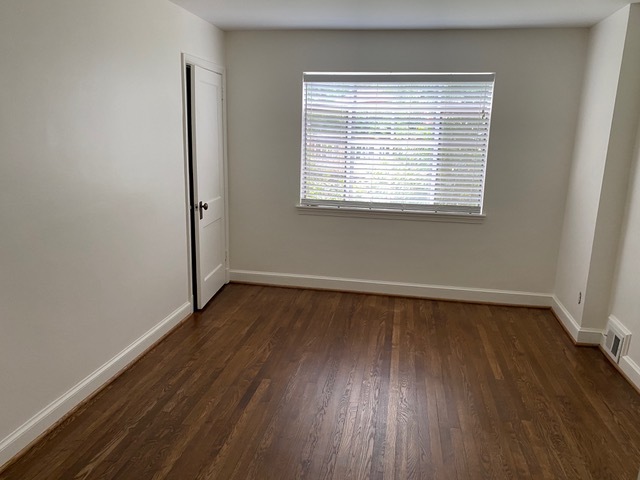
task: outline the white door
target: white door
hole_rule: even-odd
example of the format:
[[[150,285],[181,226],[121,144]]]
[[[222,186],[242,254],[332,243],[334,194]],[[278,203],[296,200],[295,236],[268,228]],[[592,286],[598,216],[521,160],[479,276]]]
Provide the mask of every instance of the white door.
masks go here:
[[[194,65],[192,69],[192,131],[193,151],[192,166],[193,180],[195,255],[197,308],[201,309],[226,282],[226,257],[225,205],[223,149],[222,90],[222,80],[221,75]]]

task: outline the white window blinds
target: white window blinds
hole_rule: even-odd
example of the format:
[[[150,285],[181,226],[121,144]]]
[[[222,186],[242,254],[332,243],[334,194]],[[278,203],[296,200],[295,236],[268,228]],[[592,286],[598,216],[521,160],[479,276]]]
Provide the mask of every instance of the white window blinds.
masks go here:
[[[343,74],[305,73],[303,85],[303,125],[300,205],[308,206],[480,214],[482,208],[494,80],[494,74]]]

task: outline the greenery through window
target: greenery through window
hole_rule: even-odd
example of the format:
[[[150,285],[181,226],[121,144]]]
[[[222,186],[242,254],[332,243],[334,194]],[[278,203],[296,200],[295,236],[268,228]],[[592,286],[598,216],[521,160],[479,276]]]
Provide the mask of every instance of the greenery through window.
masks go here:
[[[303,128],[300,205],[314,207],[475,214],[482,214],[482,209],[494,80],[494,74],[395,74],[305,73],[303,87]]]

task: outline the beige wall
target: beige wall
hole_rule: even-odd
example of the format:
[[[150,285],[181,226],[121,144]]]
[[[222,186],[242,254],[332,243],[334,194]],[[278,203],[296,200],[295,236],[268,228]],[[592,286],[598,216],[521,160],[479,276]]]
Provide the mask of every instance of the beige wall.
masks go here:
[[[635,165],[631,177],[631,185],[625,219],[625,225],[620,245],[620,251],[612,300],[611,313],[618,319],[632,332],[632,338],[629,350],[629,355],[637,365],[640,365],[640,297],[638,289],[640,285],[640,170],[639,166],[640,158],[640,131],[639,129],[635,157]]]
[[[3,0],[0,4],[0,264],[0,442],[30,418],[189,301],[182,115],[181,56],[183,51],[223,64],[223,32],[165,0],[56,1],[42,0]]]
[[[578,303],[579,292],[585,293],[588,277],[598,207],[607,152],[626,31],[627,17],[622,10],[592,28],[590,35],[589,51],[584,84],[570,180],[558,262],[555,294],[576,321],[581,322],[584,302]]]
[[[631,163],[640,106],[640,91],[637,87],[640,81],[640,5],[625,7],[592,28],[590,35],[589,53],[577,132],[558,262],[555,293],[559,300],[581,328],[602,330],[606,323],[625,203],[627,195],[628,176]],[[578,304],[579,291],[583,294],[583,302]]]
[[[552,293],[587,43],[587,29],[524,29],[510,30],[403,32],[361,32],[327,31],[231,32],[227,34],[230,189],[231,266],[233,270],[288,273],[473,288]],[[299,193],[301,81],[303,71],[483,71],[497,72],[485,199],[486,220],[481,224],[310,216],[298,214],[295,209]]]
[[[620,134],[635,138],[635,149],[631,157],[631,167],[627,170],[630,181],[618,257],[609,312],[623,324],[632,334],[628,355],[619,361],[624,372],[640,387],[640,297],[639,293],[640,279],[640,129],[638,111],[633,115],[625,115],[620,122]],[[632,6],[629,24],[628,40],[632,49],[627,68],[622,72],[631,89],[638,96],[640,81],[640,5]],[[626,178],[617,184],[623,187],[626,183]]]
[[[607,154],[593,247],[590,272],[582,321],[582,325],[588,328],[604,328],[608,317],[616,260],[627,197],[630,171],[634,154],[640,109],[640,4],[628,6],[628,21],[623,55],[612,122],[610,139]]]

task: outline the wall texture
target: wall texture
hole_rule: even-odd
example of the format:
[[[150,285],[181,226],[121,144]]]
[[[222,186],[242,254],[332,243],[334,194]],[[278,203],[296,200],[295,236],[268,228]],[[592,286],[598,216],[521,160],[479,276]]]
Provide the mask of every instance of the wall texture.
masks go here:
[[[628,195],[624,217],[618,252],[616,273],[614,277],[610,308],[607,312],[619,320],[632,334],[628,354],[620,360],[621,368],[640,389],[640,297],[637,292],[640,279],[640,129],[640,105],[637,97],[631,97],[636,99],[636,111],[632,110],[620,119],[619,135],[624,135],[624,138],[635,138],[635,149],[631,156],[630,165],[624,173],[629,173],[623,178],[612,184],[611,190],[615,190],[616,185],[623,192],[628,191]],[[638,87],[640,83],[640,5],[632,5],[630,13],[627,40],[629,51],[626,68],[623,68],[621,78],[628,86],[631,95],[640,95]],[[624,142],[616,140],[616,145],[628,148],[628,141]],[[630,179],[629,188],[625,189],[628,177]],[[633,103],[627,100],[626,105],[632,107]],[[602,230],[606,230],[606,223]]]
[[[556,296],[576,322],[581,326],[586,297],[597,222],[615,108],[625,43],[628,18],[628,8],[624,8],[591,28],[588,58],[575,145],[559,254],[555,290]],[[577,304],[580,291],[583,297],[582,302]]]
[[[598,209],[590,271],[582,320],[582,326],[589,328],[605,328],[610,304],[616,259],[627,198],[630,171],[634,154],[640,111],[640,5],[635,4],[622,9],[628,17],[622,60],[611,127],[611,131]]]
[[[232,271],[271,272],[462,287],[545,293],[552,293],[587,43],[587,29],[536,29],[528,30],[401,32],[344,32],[338,31],[230,32],[227,37],[230,186],[230,258]],[[301,80],[303,71],[406,71],[497,72],[485,199],[486,221],[474,224],[300,215],[294,207],[299,195],[301,116]]]
[[[626,213],[625,224],[621,241],[615,285],[612,300],[611,313],[618,319],[633,333],[628,355],[640,366],[640,295],[638,295],[638,287],[640,279],[640,170],[639,166],[640,160],[640,131],[638,131],[638,141],[635,154],[635,167],[631,176],[631,183],[629,199]]]
[[[111,0],[104,2],[77,0],[2,0],[0,6],[0,222],[0,448],[0,464],[44,424],[24,425],[33,417],[173,313],[188,310],[189,304],[182,110],[181,51],[223,64],[223,32],[165,0]],[[12,433],[24,436],[7,440]]]

